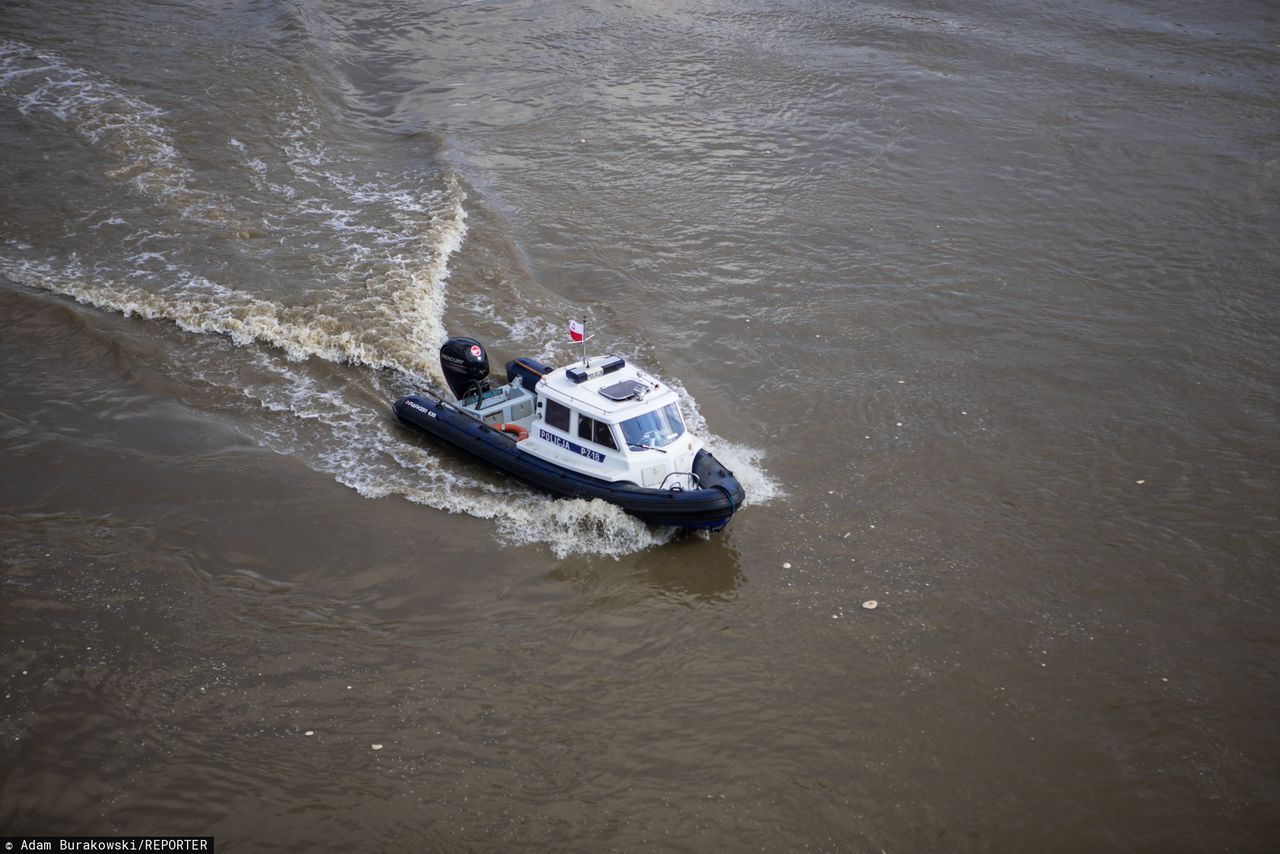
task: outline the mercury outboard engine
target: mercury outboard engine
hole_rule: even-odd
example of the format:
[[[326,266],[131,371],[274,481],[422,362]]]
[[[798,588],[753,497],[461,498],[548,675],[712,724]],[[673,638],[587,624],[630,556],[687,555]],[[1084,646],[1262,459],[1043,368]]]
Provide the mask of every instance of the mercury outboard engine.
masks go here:
[[[472,395],[477,395],[478,400],[491,388],[488,380],[489,364],[486,352],[480,342],[472,338],[461,337],[449,339],[440,349],[441,368],[447,383],[457,399],[461,401]]]

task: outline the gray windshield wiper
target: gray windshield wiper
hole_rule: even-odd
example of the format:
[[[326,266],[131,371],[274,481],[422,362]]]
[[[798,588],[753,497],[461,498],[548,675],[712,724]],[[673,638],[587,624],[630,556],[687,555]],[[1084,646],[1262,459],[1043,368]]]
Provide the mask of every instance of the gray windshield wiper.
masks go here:
[[[640,443],[632,443],[628,442],[628,447],[632,449],[649,450],[655,450],[665,454],[666,450],[651,445]]]

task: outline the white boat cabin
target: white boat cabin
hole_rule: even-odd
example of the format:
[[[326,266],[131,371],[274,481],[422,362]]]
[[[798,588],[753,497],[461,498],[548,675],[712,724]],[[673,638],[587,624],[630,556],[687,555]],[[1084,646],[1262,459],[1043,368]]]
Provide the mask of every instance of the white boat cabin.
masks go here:
[[[685,428],[675,391],[616,356],[604,356],[552,370],[540,378],[532,391],[523,387],[520,379],[487,394],[479,406],[463,405],[488,424],[515,424],[527,431],[529,437],[519,442],[518,449],[559,466],[611,482],[628,481],[644,487],[663,489],[697,489],[696,478],[691,474],[694,459],[703,444]]]

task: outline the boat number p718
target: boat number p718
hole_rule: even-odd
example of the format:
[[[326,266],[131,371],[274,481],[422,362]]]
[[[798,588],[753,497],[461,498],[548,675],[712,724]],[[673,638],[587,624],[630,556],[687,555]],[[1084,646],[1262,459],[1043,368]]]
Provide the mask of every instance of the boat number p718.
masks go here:
[[[544,440],[599,463],[604,462],[606,455],[588,448],[583,447],[573,442],[550,433],[544,429],[539,429],[539,437]]]

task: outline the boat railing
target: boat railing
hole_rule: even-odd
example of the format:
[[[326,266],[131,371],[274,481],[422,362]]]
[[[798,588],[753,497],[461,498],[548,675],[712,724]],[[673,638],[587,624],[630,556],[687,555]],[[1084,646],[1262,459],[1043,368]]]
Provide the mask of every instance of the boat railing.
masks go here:
[[[689,489],[697,489],[701,487],[699,476],[693,472],[670,472],[664,479],[658,488],[661,489],[668,488],[673,491],[683,491],[686,487],[678,482],[667,488],[667,481],[674,477],[683,477],[689,479]]]

